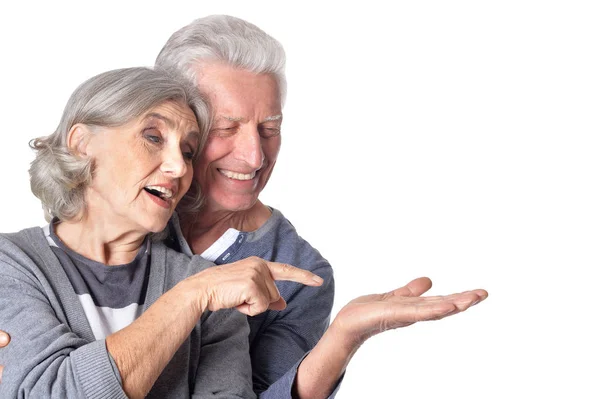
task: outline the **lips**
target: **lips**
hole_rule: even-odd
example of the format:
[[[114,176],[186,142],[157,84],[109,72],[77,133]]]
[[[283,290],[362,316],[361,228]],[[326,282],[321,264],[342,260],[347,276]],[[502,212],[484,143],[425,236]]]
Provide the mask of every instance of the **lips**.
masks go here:
[[[172,199],[174,196],[174,192],[170,189],[165,187],[154,185],[148,185],[150,186],[145,186],[144,189],[145,190],[149,193],[166,201]]]
[[[173,202],[176,198],[178,190],[178,185],[174,183],[162,183],[158,184],[148,185],[143,187],[145,191],[153,202],[162,207],[168,209],[172,207]]]

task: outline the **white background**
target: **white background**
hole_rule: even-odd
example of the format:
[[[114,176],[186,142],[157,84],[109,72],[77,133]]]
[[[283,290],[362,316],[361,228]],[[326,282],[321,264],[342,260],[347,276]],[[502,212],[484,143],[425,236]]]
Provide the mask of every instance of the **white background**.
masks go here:
[[[420,275],[434,280],[433,294],[445,294],[475,288],[486,288],[490,299],[459,316],[386,333],[367,342],[351,362],[339,398],[483,398],[600,397],[597,379],[600,355],[596,322],[600,308],[595,277],[599,262],[600,216],[599,207],[600,11],[592,2],[564,1],[436,1],[401,3],[393,7],[369,0],[356,5],[317,2],[151,2],[106,1],[89,4],[46,2],[3,3],[0,19],[0,171],[4,187],[0,199],[0,231],[12,231],[44,223],[40,205],[29,191],[27,168],[33,156],[27,145],[31,138],[53,132],[67,99],[77,85],[93,75],[114,68],[153,64],[154,58],[171,33],[195,18],[219,12],[250,20],[281,41],[287,50],[289,89],[280,159],[262,199],[285,213],[298,229],[334,265],[337,287],[334,314],[354,296],[393,289]]]

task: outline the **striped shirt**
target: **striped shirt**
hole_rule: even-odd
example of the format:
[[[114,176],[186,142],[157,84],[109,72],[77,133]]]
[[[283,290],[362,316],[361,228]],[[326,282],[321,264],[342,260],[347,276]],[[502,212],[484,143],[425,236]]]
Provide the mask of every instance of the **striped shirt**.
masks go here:
[[[63,267],[78,297],[96,339],[99,340],[131,324],[135,319],[141,315],[146,295],[150,265],[150,239],[146,238],[134,260],[126,264],[109,266],[87,258],[67,247],[55,233],[54,221],[43,229],[49,245]]]

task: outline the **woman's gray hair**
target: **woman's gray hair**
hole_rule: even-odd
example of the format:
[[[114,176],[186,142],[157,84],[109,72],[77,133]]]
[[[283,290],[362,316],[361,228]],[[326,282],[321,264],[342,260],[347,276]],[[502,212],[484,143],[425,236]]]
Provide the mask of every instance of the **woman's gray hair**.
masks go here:
[[[36,152],[36,156],[30,167],[30,183],[33,194],[41,200],[46,219],[49,221],[54,217],[64,220],[72,220],[85,210],[85,190],[92,181],[93,167],[93,159],[80,157],[72,153],[68,147],[68,135],[72,127],[77,124],[89,126],[92,130],[96,127],[118,127],[138,118],[151,109],[167,101],[174,101],[189,106],[195,115],[201,132],[200,148],[205,142],[210,122],[210,113],[206,102],[202,99],[198,90],[186,80],[164,71],[139,67],[114,70],[97,75],[84,82],[73,93],[67,103],[58,127],[53,134],[31,140],[30,145]],[[193,182],[192,187],[181,202],[182,209],[191,211],[200,207],[202,200],[199,188]]]
[[[235,17],[224,15],[213,15],[195,20],[172,35],[160,52],[154,65],[163,69],[181,73],[197,85],[197,79],[196,72],[199,65],[206,61],[215,61],[222,62],[234,67],[260,74],[264,73],[273,74],[279,85],[281,103],[284,103],[287,89],[285,73],[285,53],[281,44],[258,27],[246,21]]]

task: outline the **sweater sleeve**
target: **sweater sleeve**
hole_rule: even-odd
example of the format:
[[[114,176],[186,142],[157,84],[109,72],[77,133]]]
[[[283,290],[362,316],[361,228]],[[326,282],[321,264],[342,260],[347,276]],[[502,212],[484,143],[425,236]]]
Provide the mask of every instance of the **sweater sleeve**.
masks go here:
[[[332,269],[326,261],[321,260],[319,266],[310,270],[324,279],[323,285],[319,287],[310,287],[292,283],[283,283],[280,287],[281,294],[286,300],[288,304],[285,310],[276,313],[275,318],[261,327],[252,344],[251,352],[254,388],[260,399],[291,398],[293,385],[295,381],[298,367],[301,362],[307,354],[317,343],[329,326],[329,320],[334,298],[334,282]],[[336,388],[329,398],[335,397]],[[289,287],[295,288],[289,292]]]
[[[227,309],[214,312],[207,312],[202,319],[201,329],[202,345],[194,389],[193,398],[255,398],[252,388],[252,378],[248,339],[249,329],[246,316],[233,309]]]
[[[293,387],[299,366],[309,352],[308,352],[299,360],[298,360],[294,366],[280,378],[270,386],[267,390],[260,394],[259,399],[269,399],[292,398],[292,387]],[[338,392],[344,375],[341,376],[333,390],[328,397],[328,399],[334,399]]]
[[[126,398],[112,367],[104,340],[89,342],[76,335],[65,323],[61,322],[52,306],[51,301],[31,271],[36,266],[5,240],[0,240],[0,326],[12,336],[11,344],[0,351],[0,364],[5,365],[0,391],[0,397],[28,398],[55,397],[102,398]]]

